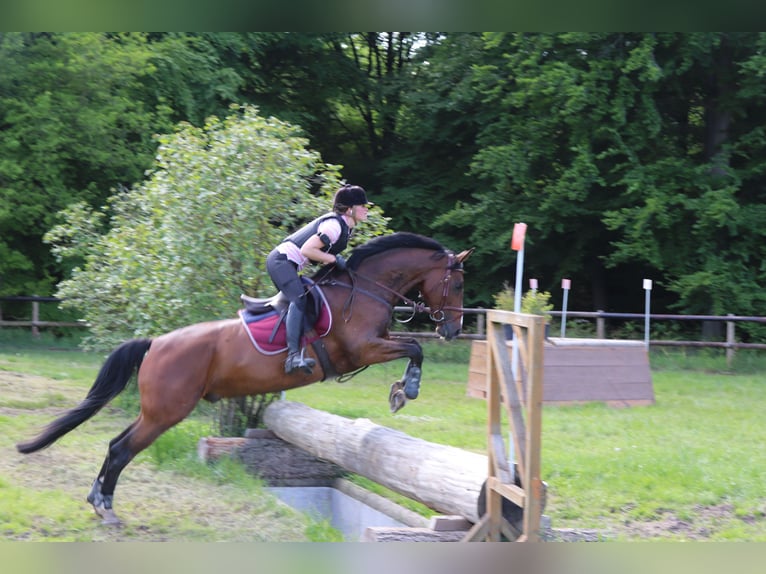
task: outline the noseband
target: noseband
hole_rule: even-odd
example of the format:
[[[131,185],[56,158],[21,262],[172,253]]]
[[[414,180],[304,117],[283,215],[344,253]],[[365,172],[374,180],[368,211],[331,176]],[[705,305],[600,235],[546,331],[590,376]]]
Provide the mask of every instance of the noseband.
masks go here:
[[[445,275],[442,280],[442,297],[438,308],[434,310],[429,310],[429,318],[436,323],[444,322],[446,317],[444,310],[453,310],[462,312],[462,308],[457,308],[446,305],[452,275],[452,271],[463,272],[462,264],[456,261],[453,253],[448,253],[448,263],[445,271]]]

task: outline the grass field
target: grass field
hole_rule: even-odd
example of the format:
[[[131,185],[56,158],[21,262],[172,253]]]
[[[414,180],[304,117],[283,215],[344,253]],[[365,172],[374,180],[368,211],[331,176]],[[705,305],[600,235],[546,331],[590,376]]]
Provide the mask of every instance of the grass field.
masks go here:
[[[763,413],[766,408],[766,361],[754,354],[740,353],[729,371],[722,356],[716,353],[663,351],[651,354],[656,405],[617,410],[600,404],[545,408],[543,414],[543,477],[549,484],[547,513],[554,528],[597,529],[607,540],[705,540],[766,541],[766,497],[762,486],[766,471],[766,457],[762,456]],[[14,525],[6,529],[5,538],[58,539],[88,540],[106,536],[81,504],[108,443],[135,415],[111,407],[34,459],[16,454],[12,444],[27,437],[61,410],[74,405],[86,392],[103,357],[99,354],[48,350],[47,346],[0,341],[0,445],[1,455],[11,463],[0,466],[0,523]],[[220,513],[231,523],[231,530],[218,530],[217,539],[330,540],[334,534],[322,525],[306,524],[260,495],[257,484],[235,468],[209,468],[196,462],[192,451],[198,437],[210,433],[212,414],[202,410],[167,434],[126,469],[117,491],[116,506],[134,526],[122,530],[121,539],[199,540],[211,534],[209,528],[193,518],[195,511],[211,524]],[[363,417],[424,439],[480,452],[485,452],[486,402],[466,396],[468,346],[461,341],[448,344],[428,343],[421,396],[395,415],[388,413],[388,385],[402,375],[404,361],[372,367],[347,383],[327,382],[288,392],[286,398],[347,417]],[[290,525],[264,535],[258,527],[242,528],[235,517],[244,507],[251,525],[260,516]],[[181,508],[153,514],[150,506],[178,487]],[[54,466],[53,474],[39,484],[28,478],[35,464]],[[217,508],[200,508],[207,492],[223,498]],[[13,382],[22,375],[36,381],[23,393]],[[82,450],[96,452],[83,460]],[[37,521],[55,524],[41,529]]]

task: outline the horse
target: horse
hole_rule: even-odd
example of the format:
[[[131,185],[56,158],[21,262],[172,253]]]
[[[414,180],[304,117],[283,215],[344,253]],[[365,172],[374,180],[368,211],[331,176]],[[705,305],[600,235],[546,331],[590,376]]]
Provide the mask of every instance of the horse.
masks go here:
[[[113,509],[115,487],[122,471],[136,455],[155,441],[160,435],[187,417],[199,402],[279,392],[313,383],[331,377],[349,376],[367,366],[403,358],[409,359],[401,380],[393,383],[389,394],[391,412],[397,412],[407,400],[418,396],[422,373],[423,351],[416,339],[389,335],[395,303],[402,301],[413,306],[413,312],[428,312],[439,336],[450,341],[461,332],[463,317],[463,264],[474,249],[455,254],[433,239],[412,233],[395,233],[378,237],[352,249],[345,271],[328,264],[320,269],[308,280],[307,293],[320,289],[332,327],[305,350],[318,361],[311,375],[302,371],[286,374],[283,367],[287,349],[269,354],[257,351],[241,317],[205,322],[186,326],[153,338],[138,338],[122,343],[108,355],[85,399],[47,425],[36,438],[16,444],[18,452],[28,454],[44,448],[89,419],[121,392],[136,372],[141,407],[137,418],[108,444],[108,452],[86,499],[106,525],[122,524]],[[285,305],[279,293],[273,298],[248,301],[252,305],[276,312]],[[406,296],[417,288],[424,301],[416,302]]]

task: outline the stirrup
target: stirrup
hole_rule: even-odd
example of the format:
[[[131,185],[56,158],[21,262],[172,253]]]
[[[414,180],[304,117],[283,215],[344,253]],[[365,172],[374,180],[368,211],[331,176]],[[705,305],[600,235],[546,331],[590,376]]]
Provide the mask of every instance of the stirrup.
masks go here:
[[[285,372],[289,374],[300,368],[306,374],[312,374],[316,361],[313,359],[304,357],[304,351],[303,349],[299,352],[290,352],[285,362]]]

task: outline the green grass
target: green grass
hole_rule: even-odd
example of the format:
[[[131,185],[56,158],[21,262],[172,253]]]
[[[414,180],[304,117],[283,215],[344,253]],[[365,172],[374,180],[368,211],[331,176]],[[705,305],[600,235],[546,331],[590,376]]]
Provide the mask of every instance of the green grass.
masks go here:
[[[572,407],[547,407],[544,411],[544,475],[551,485],[552,504],[560,518],[572,523],[594,527],[617,520],[641,520],[657,518],[669,509],[681,516],[694,516],[700,506],[731,504],[739,515],[761,515],[766,507],[760,478],[766,467],[753,448],[761,441],[763,410],[766,405],[766,389],[761,378],[744,376],[722,377],[703,373],[654,373],[656,403],[650,407],[615,410],[596,404]],[[762,524],[759,536],[764,539],[766,532]]]
[[[763,414],[766,409],[765,356],[740,351],[730,368],[722,351],[652,350],[651,359],[656,405],[616,409],[597,404],[543,408],[543,477],[549,485],[547,512],[555,528],[598,528],[619,540],[635,540],[653,536],[635,530],[639,526],[661,525],[673,518],[672,526],[659,528],[653,537],[674,540],[701,538],[712,540],[766,541],[766,499],[762,485],[766,470],[766,457],[762,457]],[[372,367],[346,383],[324,382],[288,392],[285,398],[346,417],[364,418],[427,440],[479,452],[486,450],[486,402],[466,396],[469,343],[457,341],[453,358],[449,346],[436,342],[426,344],[426,359],[420,397],[393,416],[388,409],[388,386],[404,372],[405,360]],[[196,462],[196,441],[211,430],[210,414],[198,413],[164,435],[138,458],[170,472],[215,484],[229,484],[250,494],[262,487],[237,464],[230,461],[211,468]],[[63,385],[77,384],[84,395],[102,359],[96,355],[0,346],[0,369],[60,378]],[[0,502],[19,500],[24,512],[40,516],[45,505],[17,485],[5,484],[0,474]],[[29,421],[48,420],[31,412],[20,417],[0,416],[0,428],[16,437]],[[310,539],[332,540],[337,534],[321,523],[311,523],[304,534]],[[45,398],[28,398],[23,408],[32,409],[47,399],[60,405],[69,392],[59,396],[51,391]],[[72,510],[66,503],[57,504],[50,528]],[[359,476],[355,482],[396,499],[395,495]],[[397,501],[426,515],[430,512],[419,504],[401,499]],[[0,517],[15,529],[13,515]]]
[[[57,380],[68,380],[75,379],[80,380],[89,379],[93,380],[106,355],[102,353],[91,352],[87,353],[71,349],[52,350],[47,348],[30,348],[10,347],[0,344],[0,370],[9,371],[20,371],[25,373]]]

